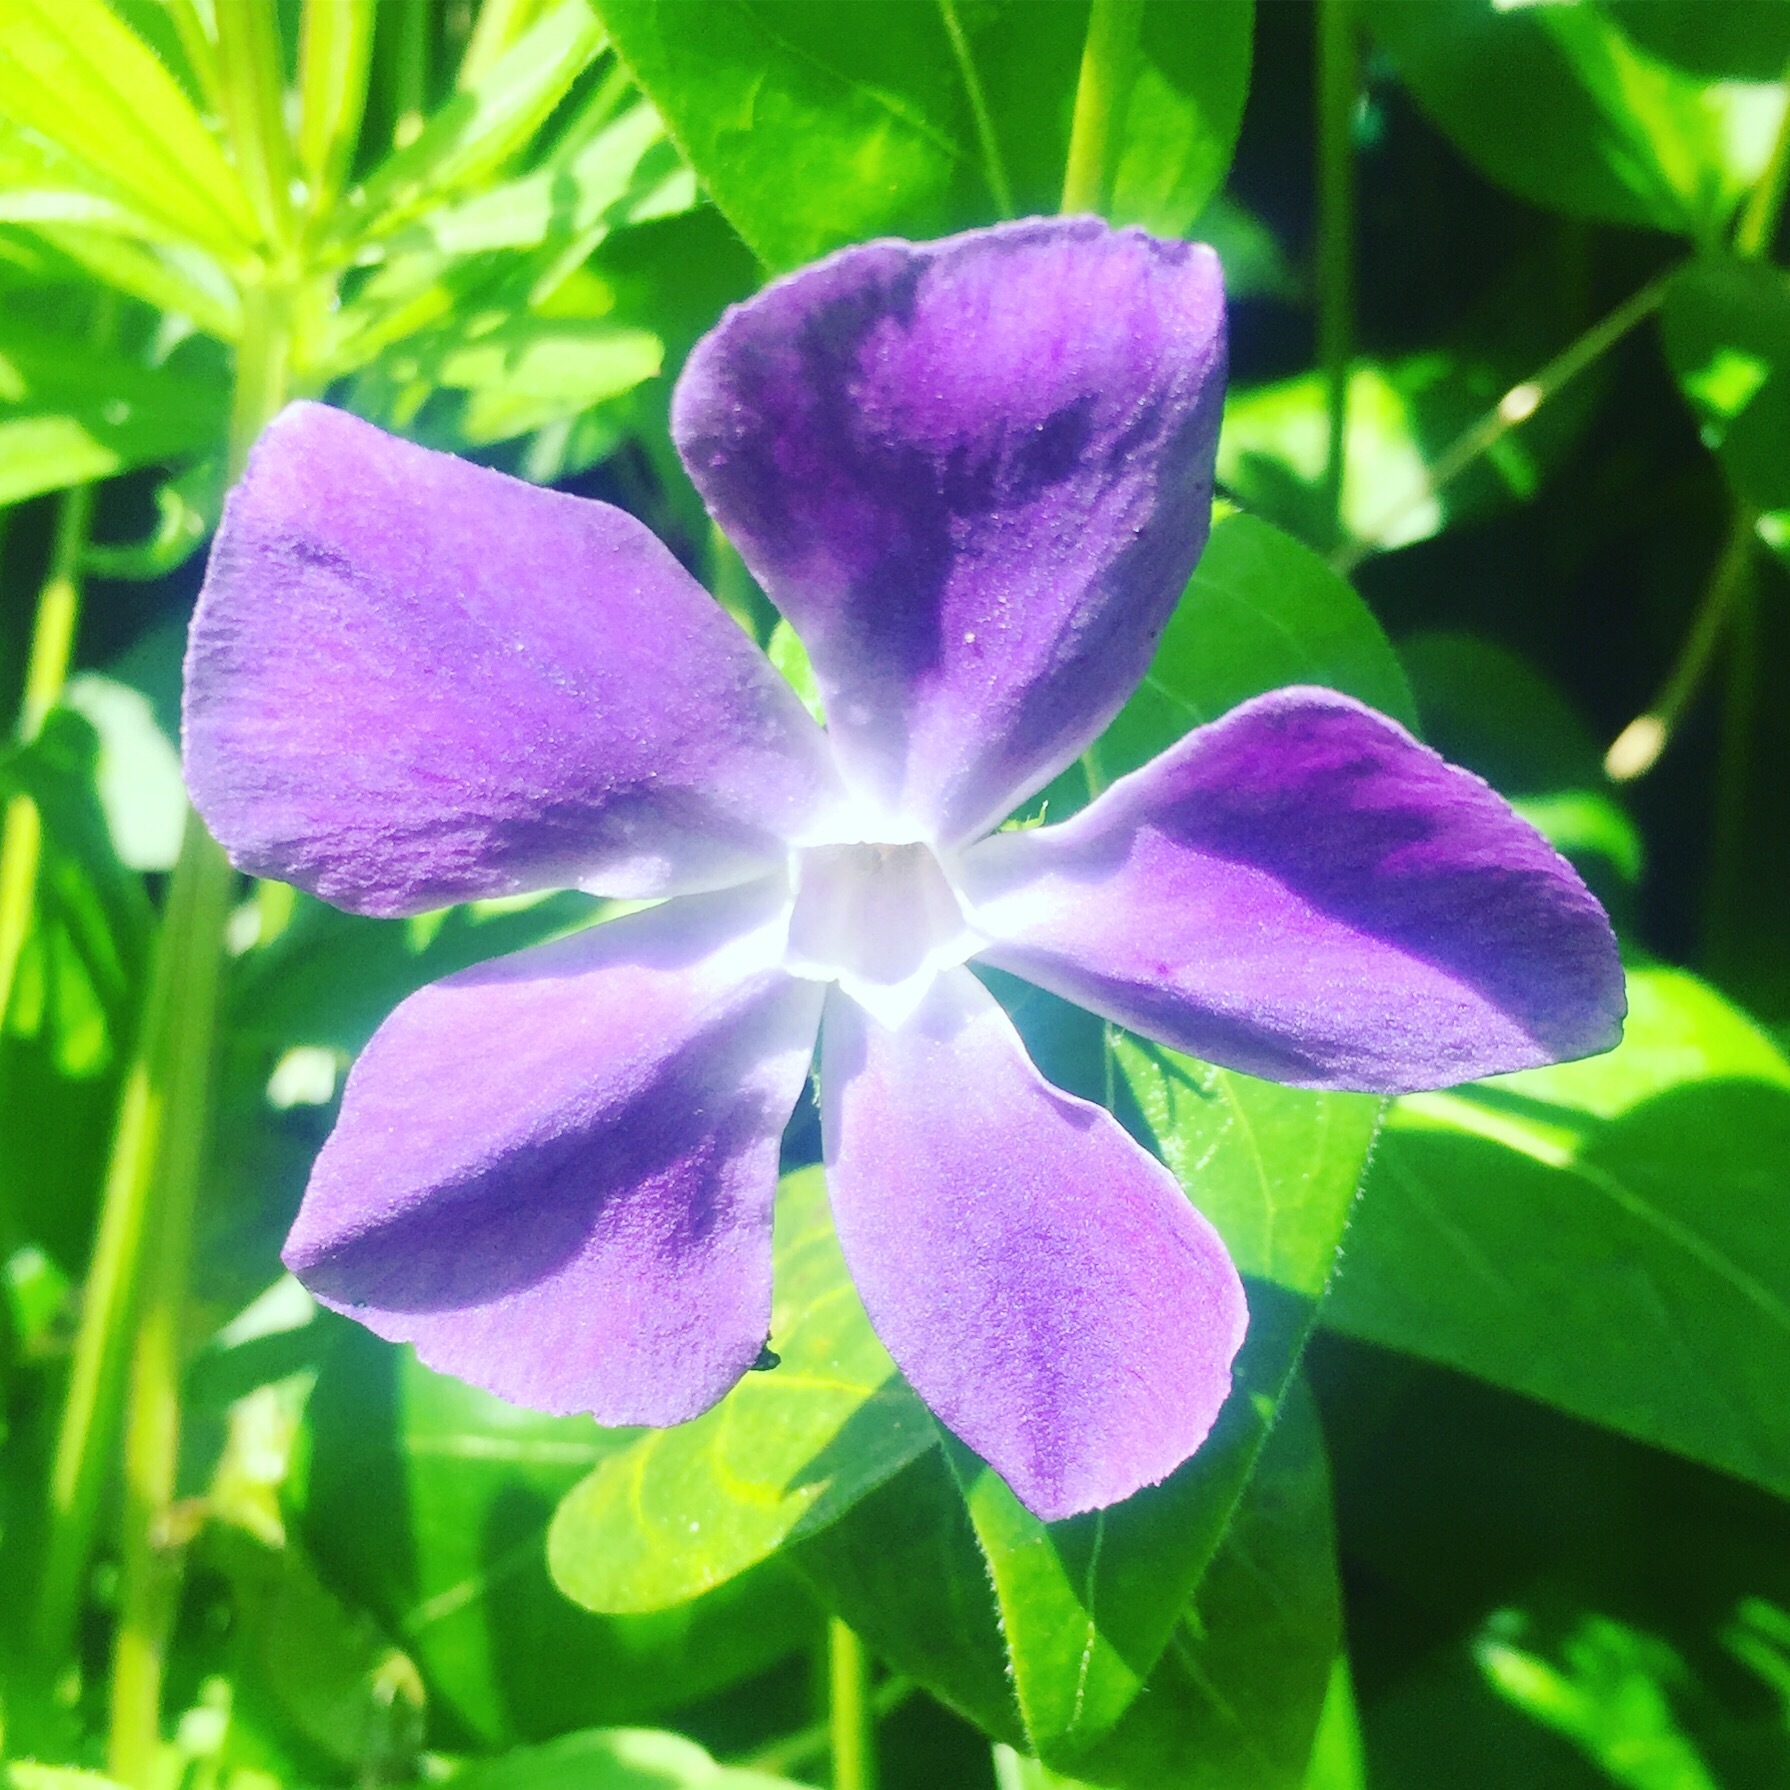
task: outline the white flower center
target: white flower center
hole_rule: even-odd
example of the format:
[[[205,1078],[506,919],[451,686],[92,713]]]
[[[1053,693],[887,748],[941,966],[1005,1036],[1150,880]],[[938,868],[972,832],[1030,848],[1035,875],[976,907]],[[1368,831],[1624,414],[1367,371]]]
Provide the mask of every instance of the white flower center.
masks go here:
[[[898,1027],[912,1014],[939,973],[964,962],[984,942],[967,923],[963,903],[934,851],[923,842],[822,844],[792,852],[791,877],[794,894],[784,966],[796,976],[836,982],[886,1026]]]

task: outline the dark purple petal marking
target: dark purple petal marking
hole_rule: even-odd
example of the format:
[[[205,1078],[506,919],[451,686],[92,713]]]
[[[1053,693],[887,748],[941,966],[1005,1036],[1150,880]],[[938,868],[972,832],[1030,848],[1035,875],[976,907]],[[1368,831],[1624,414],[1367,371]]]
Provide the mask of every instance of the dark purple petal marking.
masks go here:
[[[1616,944],[1604,912],[1569,865],[1482,780],[1445,762],[1386,717],[1330,690],[1292,687],[1253,700],[1187,737],[1061,826],[997,835],[964,853],[961,879],[979,925],[998,939],[983,958],[1148,1036],[1211,1061],[1298,1086],[1409,1092],[1600,1052],[1618,1042],[1626,999]]]
[[[1205,540],[1225,367],[1221,273],[1211,250],[1083,219],[1027,221],[920,245],[889,240],[847,250],[779,282],[726,316],[692,353],[673,402],[673,433],[699,491],[812,655],[842,767],[865,802],[950,842],[975,836],[1074,758],[1135,687]]]
[[[823,736],[754,647],[641,524],[612,507],[543,490],[396,439],[337,410],[299,403],[270,425],[226,509],[190,638],[185,707],[186,771],[196,805],[240,868],[297,883],[339,906],[379,915],[412,912],[465,899],[558,885],[628,896],[725,885],[782,860],[782,841],[817,811],[831,782]]]
[[[887,1031],[846,996],[830,996],[823,1032],[822,1102],[828,1181],[840,1243],[875,1330],[917,1391],[943,1422],[998,1470],[1030,1511],[1048,1522],[1112,1503],[1166,1476],[1201,1444],[1226,1396],[1247,1319],[1242,1287],[1223,1245],[1165,1169],[1099,1108],[1056,1090],[1040,1077],[999,1005],[966,969],[942,975],[922,1009],[903,1029]]]
[[[677,901],[451,977],[412,996],[383,1025],[350,1073],[340,1120],[318,1159],[284,1259],[318,1298],[389,1339],[413,1342],[427,1363],[538,1411],[592,1413],[604,1424],[674,1424],[707,1409],[751,1366],[766,1338],[771,1308],[771,1222],[780,1138],[809,1068],[823,995],[774,968],[781,945],[781,890],[769,884]]]

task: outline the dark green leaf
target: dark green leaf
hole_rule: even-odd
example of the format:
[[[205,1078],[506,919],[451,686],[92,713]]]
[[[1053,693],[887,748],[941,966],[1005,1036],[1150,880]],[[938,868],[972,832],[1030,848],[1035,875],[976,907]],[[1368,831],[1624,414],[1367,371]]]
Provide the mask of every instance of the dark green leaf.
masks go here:
[[[1790,1494],[1790,1418],[1781,1391],[1790,1367],[1790,1061],[1738,1010],[1684,972],[1648,968],[1630,972],[1631,1011],[1624,1044],[1604,1057],[1400,1100],[1391,1111],[1325,1320],[1349,1333],[1440,1362]]]
[[[341,1335],[312,1397],[310,1458],[302,1497],[304,1529],[334,1581],[377,1613],[418,1662],[436,1698],[486,1744],[550,1735],[581,1723],[641,1719],[763,1669],[812,1633],[813,1608],[787,1569],[773,1563],[709,1596],[652,1615],[602,1619],[568,1603],[547,1577],[546,1530],[556,1501],[593,1466],[628,1446],[628,1436],[602,1431],[585,1418],[551,1418],[524,1412],[421,1366],[412,1355],[355,1333]]]
[[[1509,6],[1494,0],[1366,0],[1369,25],[1428,115],[1487,176],[1540,205],[1590,218],[1655,226],[1708,240],[1765,168],[1785,99],[1779,84],[1706,84],[1639,48],[1598,4]]]
[[[1704,442],[1716,452],[1737,494],[1761,513],[1760,534],[1777,552],[1790,552],[1790,284],[1782,270],[1761,262],[1716,258],[1696,262],[1673,280],[1661,318],[1666,355],[1679,385],[1698,420]]]
[[[12,503],[39,493],[111,476],[122,470],[201,450],[222,437],[229,394],[222,386],[166,368],[151,368],[96,347],[86,338],[58,336],[9,319],[0,320],[0,503]]]

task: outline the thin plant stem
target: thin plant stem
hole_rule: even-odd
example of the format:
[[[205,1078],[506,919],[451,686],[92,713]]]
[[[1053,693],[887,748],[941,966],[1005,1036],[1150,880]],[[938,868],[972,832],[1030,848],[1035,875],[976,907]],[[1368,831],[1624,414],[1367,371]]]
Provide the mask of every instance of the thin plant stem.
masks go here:
[[[832,1740],[831,1720],[811,1725],[759,1748],[734,1762],[741,1767],[774,1776],[786,1776],[828,1756]],[[887,1679],[870,1693],[869,1705],[873,1719],[879,1722],[915,1695],[919,1688],[913,1680],[897,1676]]]
[[[869,1694],[869,1659],[857,1633],[835,1616],[828,1623],[829,1722],[832,1790],[876,1790],[875,1712]]]
[[[1749,569],[1759,517],[1756,509],[1736,498],[1725,541],[1681,648],[1655,701],[1620,732],[1605,755],[1605,773],[1614,781],[1629,781],[1651,770],[1669,744],[1674,728],[1696,694],[1732,613],[1750,606]],[[1790,170],[1790,109],[1787,105],[1765,169],[1748,198],[1735,232],[1734,251],[1743,258],[1759,258],[1774,239],[1786,194],[1786,177]],[[1718,814],[1738,800],[1724,786],[1729,775],[1744,776],[1744,762],[1736,766],[1726,747],[1738,724],[1732,716],[1724,716],[1724,743],[1718,775],[1725,781],[1717,796]],[[1752,697],[1746,695],[1746,680],[1729,677],[1729,697],[1744,696],[1750,718]],[[1718,826],[1717,845],[1738,843]],[[1711,886],[1712,892],[1726,873],[1717,869]]]
[[[1737,504],[1727,533],[1682,646],[1654,702],[1623,729],[1605,755],[1604,770],[1614,782],[1630,781],[1646,773],[1657,761],[1701,683],[1732,611],[1742,601],[1749,577],[1758,514],[1750,506]]]
[[[1120,153],[1123,121],[1135,79],[1144,7],[1143,0],[1092,0],[1077,84],[1060,210],[1064,213],[1094,212],[1104,214],[1110,209]]]
[[[395,0],[400,12],[393,75],[394,118],[393,139],[395,148],[406,148],[423,131],[429,82],[431,0]]]
[[[177,1482],[181,1426],[179,1396],[193,1231],[208,1142],[214,1048],[225,959],[225,930],[235,889],[234,871],[197,816],[189,811],[155,952],[146,1020],[127,1088],[114,1160],[119,1204],[136,1211],[141,1285],[131,1339],[124,1441],[123,1555],[113,1663],[108,1765],[112,1776],[133,1788],[150,1783],[158,1753],[165,1672],[183,1576],[182,1538],[169,1523]],[[245,334],[239,348],[229,450],[229,476],[239,478],[254,440],[284,398],[294,294],[271,286],[245,293]],[[128,1287],[120,1294],[120,1310],[132,1306]]]
[[[1726,625],[1727,644],[1709,871],[1704,903],[1701,956],[1705,967],[1715,974],[1724,970],[1732,918],[1739,901],[1747,836],[1747,799],[1753,727],[1759,700],[1758,598],[1756,581],[1743,577],[1731,602]]]
[[[91,487],[72,487],[62,498],[46,579],[39,594],[17,723],[18,738],[33,739],[61,694],[71,662],[81,602],[81,558],[86,542],[92,505]],[[41,819],[33,802],[22,794],[8,799],[0,826],[0,1023],[9,1010],[19,961],[29,932],[41,851]]]
[[[957,11],[956,0],[938,0],[939,10],[970,108],[985,176],[1000,217],[1008,220],[1016,215],[1016,206],[1010,181],[981,82]]]
[[[1676,265],[1655,277],[1590,327],[1528,379],[1512,386],[1490,410],[1464,431],[1438,456],[1421,488],[1378,519],[1360,540],[1345,543],[1330,556],[1331,567],[1347,575],[1417,509],[1430,503],[1515,428],[1529,419],[1547,402],[1660,307],[1679,269]]]
[[[1317,35],[1317,354],[1326,385],[1327,441],[1323,495],[1325,519],[1333,540],[1341,540],[1350,368],[1353,351],[1355,188],[1352,124],[1359,87],[1358,44],[1352,0],[1318,0]]]

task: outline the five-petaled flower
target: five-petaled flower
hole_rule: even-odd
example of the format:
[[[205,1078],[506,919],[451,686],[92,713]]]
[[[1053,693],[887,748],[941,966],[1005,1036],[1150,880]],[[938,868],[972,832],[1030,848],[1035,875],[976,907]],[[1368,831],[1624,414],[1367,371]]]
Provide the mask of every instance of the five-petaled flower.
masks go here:
[[[1605,916],[1571,869],[1488,788],[1356,701],[1313,687],[1272,692],[1197,730],[1063,824],[996,830],[1096,737],[1139,681],[1205,540],[1225,366],[1221,277],[1210,250],[1082,220],[1024,222],[928,244],[882,241],[836,253],[730,311],[690,356],[672,406],[676,446],[714,517],[808,649],[826,707],[823,730],[745,635],[631,516],[408,445],[331,408],[296,404],[270,426],[228,507],[191,635],[184,736],[193,799],[238,865],[376,916],[550,886],[669,901],[426,987],[393,1012],[354,1067],[285,1253],[318,1298],[514,1402],[618,1423],[673,1424],[708,1408],[752,1365],[767,1335],[778,1149],[817,1045],[825,1170],[841,1245],[874,1327],[918,1393],[1047,1520],[1105,1505],[1171,1472],[1204,1439],[1228,1390],[1246,1303],[1224,1245],[1162,1166],[1104,1112],[1045,1083],[970,961],[991,963],[1175,1049],[1303,1087],[1409,1091],[1606,1049],[1619,1034],[1623,980]]]

